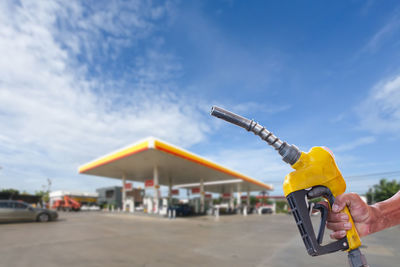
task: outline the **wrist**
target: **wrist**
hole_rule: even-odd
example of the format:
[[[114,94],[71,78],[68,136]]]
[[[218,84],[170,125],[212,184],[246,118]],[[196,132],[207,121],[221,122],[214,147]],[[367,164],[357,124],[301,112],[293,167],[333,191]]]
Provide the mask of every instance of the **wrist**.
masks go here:
[[[400,223],[400,208],[399,210],[400,202],[400,192],[399,192],[389,199],[385,200],[386,201],[379,202],[371,206],[371,210],[374,215],[372,216],[374,217],[371,230],[371,233],[379,231],[396,225]]]
[[[383,216],[381,208],[379,207],[379,203],[376,203],[376,204],[369,206],[369,210],[370,216],[368,224],[369,225],[368,230],[368,235],[379,231],[385,228],[384,226],[385,222],[385,221],[383,218]]]

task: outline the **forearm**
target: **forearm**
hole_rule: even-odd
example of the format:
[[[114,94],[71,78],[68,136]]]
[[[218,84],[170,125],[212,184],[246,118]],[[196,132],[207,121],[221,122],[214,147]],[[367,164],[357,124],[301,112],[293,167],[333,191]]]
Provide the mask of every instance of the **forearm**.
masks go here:
[[[374,218],[370,228],[370,233],[374,233],[393,226],[400,224],[400,190],[391,198],[381,202],[375,204],[371,206],[372,211],[374,215],[373,216]]]

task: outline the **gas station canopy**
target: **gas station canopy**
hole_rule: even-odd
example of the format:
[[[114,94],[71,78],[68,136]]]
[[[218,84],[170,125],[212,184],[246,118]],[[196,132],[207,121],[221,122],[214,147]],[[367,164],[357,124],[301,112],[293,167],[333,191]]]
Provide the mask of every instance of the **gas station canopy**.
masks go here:
[[[214,192],[224,192],[223,187],[231,181],[235,189],[237,184],[241,184],[240,188],[244,191],[248,190],[252,191],[273,190],[272,186],[222,166],[185,150],[172,145],[160,140],[151,137],[92,161],[79,167],[79,173],[119,179],[126,178],[124,179],[140,182],[144,182],[153,178],[154,170],[157,169],[158,175],[158,184],[167,186],[183,184],[195,184],[201,181],[204,183],[205,191]]]

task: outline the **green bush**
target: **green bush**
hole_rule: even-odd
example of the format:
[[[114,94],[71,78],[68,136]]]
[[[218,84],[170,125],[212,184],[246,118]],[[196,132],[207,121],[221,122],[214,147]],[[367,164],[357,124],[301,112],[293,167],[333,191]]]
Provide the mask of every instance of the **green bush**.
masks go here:
[[[366,194],[368,203],[370,204],[378,202],[383,201],[391,197],[395,194],[400,190],[400,183],[395,180],[389,181],[384,178],[380,180],[379,184],[374,185],[372,188],[370,188]]]
[[[287,213],[288,209],[288,203],[285,201],[276,201],[276,213]]]

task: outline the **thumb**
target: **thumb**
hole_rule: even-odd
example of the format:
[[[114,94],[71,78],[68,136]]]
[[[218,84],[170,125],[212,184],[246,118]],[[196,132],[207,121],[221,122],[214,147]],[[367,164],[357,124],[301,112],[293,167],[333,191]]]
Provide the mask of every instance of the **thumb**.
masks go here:
[[[345,205],[346,207],[347,202],[351,202],[350,201],[348,198],[347,194],[344,194],[337,196],[333,205],[332,206],[332,211],[337,213],[344,209]]]
[[[343,194],[336,197],[335,201],[332,207],[332,211],[335,212],[339,212],[344,209],[346,205],[348,206],[351,211],[352,207],[352,203],[357,203],[359,197],[357,194],[351,193],[346,193],[348,194]]]

